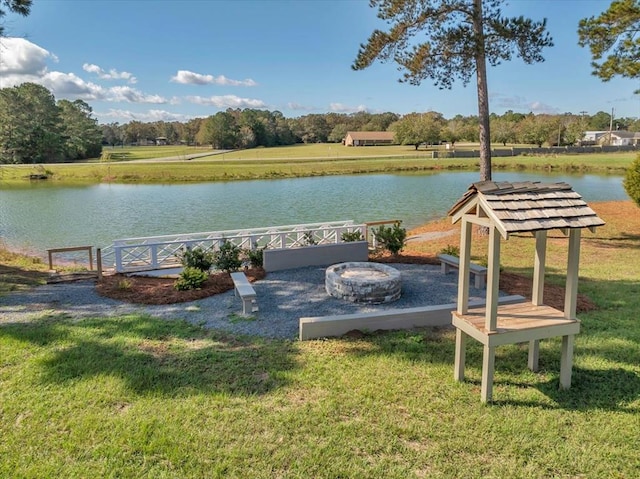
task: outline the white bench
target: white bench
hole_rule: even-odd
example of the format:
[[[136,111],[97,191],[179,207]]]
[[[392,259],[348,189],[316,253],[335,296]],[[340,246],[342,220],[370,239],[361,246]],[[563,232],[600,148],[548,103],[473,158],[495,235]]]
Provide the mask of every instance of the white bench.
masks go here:
[[[470,272],[474,279],[474,286],[479,289],[484,288],[486,284],[487,268],[470,262]],[[459,258],[448,254],[439,254],[438,258],[441,264],[441,270],[443,274],[447,274],[451,268],[459,269]]]
[[[257,300],[257,296],[254,289],[243,272],[234,272],[230,274],[234,284],[234,290],[235,296],[240,296],[243,305],[242,312],[245,316],[258,311]]]

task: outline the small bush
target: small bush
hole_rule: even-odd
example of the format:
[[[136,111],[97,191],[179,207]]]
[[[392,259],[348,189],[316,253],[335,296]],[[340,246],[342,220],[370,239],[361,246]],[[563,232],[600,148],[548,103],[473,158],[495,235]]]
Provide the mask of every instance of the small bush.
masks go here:
[[[120,280],[119,280],[117,284],[118,289],[123,290],[129,290],[132,286],[132,282],[129,278],[125,278]]]
[[[185,268],[187,267],[196,268],[204,272],[208,272],[214,264],[214,254],[209,250],[204,249],[198,246],[194,248],[187,247],[179,256],[182,264]]]
[[[317,244],[317,243],[313,235],[313,231],[309,230],[310,231],[305,231],[303,235],[303,245],[308,246],[312,246]]]
[[[259,268],[263,267],[264,249],[266,248],[256,248],[254,249],[247,249],[243,251],[245,255],[252,267]]]
[[[374,235],[381,247],[389,251],[394,255],[397,255],[404,247],[407,233],[405,228],[400,227],[400,222],[396,222],[393,227],[389,227],[382,225],[378,228],[373,230]]]
[[[445,254],[457,257],[461,256],[460,255],[460,251],[458,246],[448,244],[448,245],[440,250],[440,254]]]
[[[356,231],[348,232],[343,232],[341,235],[341,240],[344,242],[352,242],[363,241],[364,239],[362,234],[361,231],[357,230]]]
[[[627,170],[625,176],[623,183],[625,189],[630,198],[640,207],[640,153]]]
[[[214,263],[217,269],[227,272],[237,271],[242,265],[242,261],[240,258],[241,248],[233,243],[225,240],[220,247],[220,250],[214,254]]]
[[[198,268],[186,266],[183,270],[179,277],[174,284],[174,289],[181,291],[197,289],[201,288],[204,283],[208,278],[208,273]]]

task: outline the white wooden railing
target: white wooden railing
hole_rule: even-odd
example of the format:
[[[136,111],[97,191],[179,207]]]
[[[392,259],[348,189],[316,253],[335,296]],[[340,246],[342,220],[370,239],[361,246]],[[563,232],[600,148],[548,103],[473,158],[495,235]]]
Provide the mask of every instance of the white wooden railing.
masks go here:
[[[292,248],[314,244],[342,243],[342,233],[359,231],[365,237],[366,224],[355,224],[350,220],[336,222],[275,226],[263,228],[209,232],[123,239],[115,240],[112,246],[102,249],[102,262],[105,267],[112,265],[118,273],[176,267],[180,265],[179,255],[187,248],[201,247],[215,251],[227,240],[244,249],[271,248]]]

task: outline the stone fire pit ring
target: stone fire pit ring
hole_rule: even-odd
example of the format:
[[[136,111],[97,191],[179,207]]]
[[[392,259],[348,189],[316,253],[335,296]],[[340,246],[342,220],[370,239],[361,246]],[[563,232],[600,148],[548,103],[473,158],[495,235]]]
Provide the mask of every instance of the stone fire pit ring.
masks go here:
[[[371,262],[346,262],[327,267],[325,275],[325,288],[327,293],[334,297],[358,303],[378,304],[392,302],[398,300],[401,295],[401,273],[396,269],[383,264]]]

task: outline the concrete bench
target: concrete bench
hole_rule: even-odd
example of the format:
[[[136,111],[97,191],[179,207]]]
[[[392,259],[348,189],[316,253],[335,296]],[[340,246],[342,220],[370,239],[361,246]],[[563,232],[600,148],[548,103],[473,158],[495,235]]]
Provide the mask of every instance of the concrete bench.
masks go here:
[[[238,296],[241,298],[243,307],[242,312],[245,316],[258,311],[257,300],[257,296],[254,289],[243,272],[234,272],[230,274],[234,284],[234,292],[236,297]]]
[[[470,262],[470,272],[474,279],[474,286],[479,289],[484,288],[486,284],[487,268]],[[447,274],[451,268],[459,269],[459,258],[448,254],[439,254],[438,258],[441,264],[441,270],[443,274]]]

